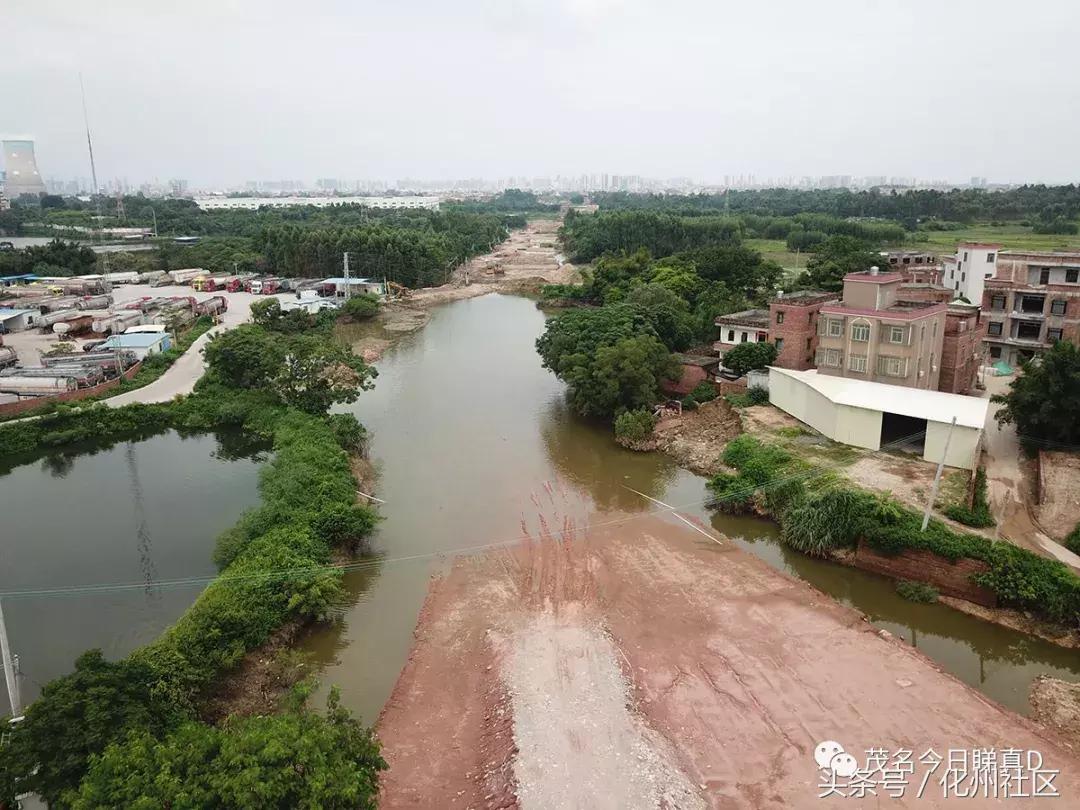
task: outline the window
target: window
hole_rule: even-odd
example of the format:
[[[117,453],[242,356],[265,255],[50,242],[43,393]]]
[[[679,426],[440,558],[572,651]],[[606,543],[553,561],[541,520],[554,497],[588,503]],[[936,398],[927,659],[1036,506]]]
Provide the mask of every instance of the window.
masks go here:
[[[1044,285],[1049,283],[1050,279],[1050,268],[1044,268],[1040,270],[1039,285]]]
[[[777,338],[775,341],[775,345],[778,353],[779,353],[783,350],[784,340],[783,338]]]
[[[827,321],[827,335],[834,337],[841,337],[843,334],[843,321],[831,319]]]
[[[923,257],[920,256],[915,258],[915,263],[918,264],[922,264],[923,262]]]
[[[1002,349],[1000,346],[994,346],[990,348],[989,354],[991,359],[1001,359]]]
[[[1053,343],[1060,341],[1062,338],[1062,329],[1058,328],[1051,328],[1047,330],[1047,336],[1046,338],[1048,342]]]
[[[968,253],[966,250],[963,255],[963,260],[966,261],[968,260]]]
[[[950,280],[956,279],[955,278],[955,269],[950,269],[950,273],[949,276]]]
[[[806,341],[806,349],[807,351],[811,350],[812,346],[812,338],[807,338]]]
[[[1057,300],[1052,300],[1051,305],[1051,315],[1066,315],[1066,300],[1059,299]]]
[[[744,331],[740,333],[740,342],[744,343],[748,341],[749,333],[748,333]]]
[[[993,336],[999,336],[1002,334],[1002,330],[1003,324],[999,322],[992,321],[988,323],[988,335]]]
[[[849,370],[860,373],[865,373],[867,366],[867,357],[860,355],[851,355],[849,358]]]
[[[851,335],[852,340],[863,342],[869,341],[870,337],[870,326],[867,324],[852,324]]]
[[[879,373],[887,376],[900,377],[906,376],[906,358],[882,356],[878,360],[878,369]]]
[[[1041,339],[1042,325],[1037,322],[1031,323],[1025,322],[1021,322],[1016,325],[1016,337],[1021,339],[1037,341]]]
[[[988,253],[986,259],[987,263],[993,263],[995,259],[995,253]]]
[[[735,333],[733,329],[728,329],[728,335],[727,342],[731,343],[735,343]]]
[[[826,365],[833,367],[839,367],[841,360],[841,354],[839,350],[835,349],[827,349],[825,353],[826,359]]]
[[[888,339],[890,343],[901,344],[905,342],[906,329],[901,326],[890,326],[888,329]]]
[[[912,258],[908,257],[904,257],[903,260],[903,264],[910,264]]]
[[[890,257],[889,262],[891,264],[897,264],[899,258],[895,257]]]
[[[966,282],[966,272],[965,272],[961,274],[961,280],[962,282]]]
[[[991,297],[991,309],[1001,311],[1005,309],[1006,299],[1004,295],[995,295]]]
[[[778,325],[783,324],[784,320],[784,311],[778,310],[776,314],[776,324]]]
[[[1080,269],[1076,268],[1066,268],[1065,282],[1070,283],[1076,283],[1078,280],[1078,275],[1080,275]]]

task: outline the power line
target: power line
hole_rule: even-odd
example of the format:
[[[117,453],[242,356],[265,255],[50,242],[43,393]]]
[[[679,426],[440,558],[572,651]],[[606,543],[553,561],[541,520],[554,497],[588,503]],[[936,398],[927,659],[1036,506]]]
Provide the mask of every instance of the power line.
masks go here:
[[[189,577],[151,582],[106,583],[6,591],[0,592],[0,598],[20,598],[87,595],[159,588],[173,588],[220,583],[268,581],[335,571],[347,572],[374,569],[390,563],[415,561],[485,551],[516,544],[532,539],[532,535],[524,534],[508,539],[482,544],[394,557],[372,558],[352,562],[290,568],[246,574],[222,574],[199,577]],[[665,508],[657,511],[674,511],[752,496],[755,492],[772,489],[790,482],[810,480],[846,466],[842,464],[819,464],[786,476],[772,478],[768,482],[727,493],[722,497],[711,496],[699,501]],[[655,512],[645,512],[593,523],[587,523],[581,528],[586,529],[624,524],[639,519]],[[882,450],[908,442],[926,435],[924,430],[883,445]],[[552,536],[561,537],[573,530],[556,529],[548,531]],[[867,451],[863,457],[875,451]]]

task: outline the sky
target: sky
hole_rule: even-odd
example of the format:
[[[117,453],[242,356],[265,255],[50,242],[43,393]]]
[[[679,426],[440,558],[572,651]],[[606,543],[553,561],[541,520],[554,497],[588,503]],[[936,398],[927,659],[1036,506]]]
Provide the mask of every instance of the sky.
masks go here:
[[[204,189],[258,179],[439,179],[608,173],[719,182],[727,175],[878,175],[1006,182],[1080,182],[1080,63],[1076,59],[1080,4],[1074,0],[768,0],[268,0],[189,0],[170,4],[137,0],[0,0],[6,66],[0,72],[0,133],[33,134],[41,174],[61,178],[89,175],[79,84],[83,74],[99,178],[183,178]]]

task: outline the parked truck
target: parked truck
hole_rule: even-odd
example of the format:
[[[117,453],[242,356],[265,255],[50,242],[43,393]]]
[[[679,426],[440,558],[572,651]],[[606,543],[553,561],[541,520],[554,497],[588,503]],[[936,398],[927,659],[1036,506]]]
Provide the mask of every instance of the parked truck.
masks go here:
[[[6,376],[0,375],[0,393],[13,394],[22,397],[52,396],[70,391],[77,390],[78,386],[77,380],[71,377],[46,377]]]
[[[0,369],[4,369],[17,364],[18,362],[18,356],[13,348],[0,345]]]
[[[220,295],[217,295],[203,301],[196,303],[194,310],[197,315],[218,315],[227,311],[228,305],[226,298]]]
[[[100,295],[96,296],[87,296],[75,302],[76,308],[82,310],[93,310],[106,309],[112,305],[114,298],[110,295]]]
[[[93,331],[102,334],[121,334],[130,326],[143,322],[143,313],[139,311],[124,311],[105,316],[94,321],[92,325]]]
[[[206,275],[206,271],[201,268],[189,268],[184,269],[169,271],[168,275],[175,284],[188,284],[197,277]]]

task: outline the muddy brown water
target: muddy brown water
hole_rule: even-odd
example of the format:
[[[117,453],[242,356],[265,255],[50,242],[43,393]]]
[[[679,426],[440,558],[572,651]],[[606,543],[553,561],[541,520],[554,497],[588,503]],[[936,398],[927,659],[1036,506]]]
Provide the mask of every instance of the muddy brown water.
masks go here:
[[[88,442],[29,457],[6,460],[0,471],[0,591],[12,649],[19,657],[21,672],[20,696],[25,707],[49,680],[71,671],[75,658],[89,648],[99,648],[113,660],[154,639],[183,613],[217,571],[211,557],[217,535],[237,521],[244,509],[258,504],[258,470],[265,451],[234,432],[186,436],[168,432],[110,443]],[[8,712],[7,691],[0,686],[0,717]],[[171,586],[161,582],[201,577],[198,583]]]
[[[545,315],[527,298],[494,294],[438,307],[426,328],[404,337],[380,359],[377,386],[348,408],[373,432],[371,455],[379,474],[376,494],[386,501],[376,543],[382,560],[346,576],[352,601],[338,624],[315,632],[306,642],[324,686],[339,685],[345,702],[368,723],[375,721],[405,663],[430,574],[457,551],[513,542],[538,511],[532,500],[558,481],[580,499],[582,511],[598,514],[648,512],[655,508],[626,488],[633,488],[697,517],[780,570],[803,579],[867,615],[873,623],[910,642],[952,674],[1018,712],[1027,713],[1029,684],[1039,674],[1080,681],[1080,654],[938,605],[915,604],[899,598],[886,578],[802,556],[779,544],[776,524],[758,519],[714,514],[705,508],[705,479],[679,468],[664,455],[632,453],[614,444],[608,427],[574,416],[564,402],[564,386],[541,366],[533,344],[543,329]],[[357,326],[344,337],[382,336],[373,327]]]

